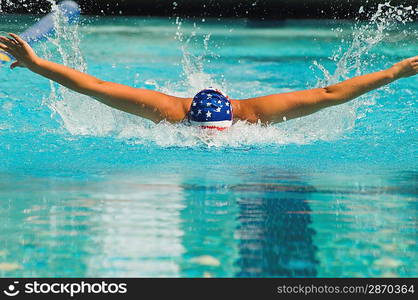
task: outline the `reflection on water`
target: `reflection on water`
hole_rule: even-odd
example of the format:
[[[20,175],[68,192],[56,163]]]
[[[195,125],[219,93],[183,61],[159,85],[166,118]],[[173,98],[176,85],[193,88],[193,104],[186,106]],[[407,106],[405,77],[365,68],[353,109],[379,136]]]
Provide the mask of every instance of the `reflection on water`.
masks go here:
[[[312,242],[312,236],[314,232],[310,227],[310,209],[305,199],[314,188],[295,180],[295,176],[274,176],[278,170],[268,170],[268,174],[263,175],[265,171],[259,170],[258,175],[259,179],[267,182],[254,182],[257,178],[252,177],[250,182],[247,177],[244,184],[226,185],[222,186],[210,185],[203,181],[198,185],[185,185],[185,207],[182,212],[183,243],[185,250],[184,257],[186,258],[182,268],[185,276],[210,277],[214,276],[245,277],[311,277],[316,275],[315,264],[315,248]],[[292,184],[287,183],[292,180]]]
[[[315,232],[311,227],[310,207],[306,202],[308,194],[302,193],[296,189],[287,191],[273,192],[268,189],[263,193],[257,192],[248,192],[239,196],[238,203],[240,208],[239,219],[240,224],[238,228],[240,256],[237,262],[240,269],[236,275],[247,277],[253,276],[258,277],[312,277],[316,275],[316,265],[315,254],[316,248],[313,244],[312,237]]]
[[[238,257],[238,253],[235,229],[237,225],[237,217],[238,209],[235,195],[226,187],[207,184],[204,178],[199,185],[184,185],[185,205],[181,213],[183,236],[182,241],[185,251],[183,256],[185,260],[181,263],[183,276],[209,277],[229,276],[230,277],[234,276],[234,262]]]
[[[180,220],[179,211],[183,206],[183,193],[181,188],[174,183],[165,185],[139,184],[120,182],[115,186],[113,181],[103,183],[109,187],[93,195],[95,202],[100,201],[100,214],[95,218],[99,232],[92,239],[98,247],[96,253],[88,259],[88,276],[116,277],[122,275],[128,277],[148,276],[153,277],[165,276],[176,277],[180,275],[177,262],[180,258],[183,248],[181,241],[182,232],[179,227]]]
[[[352,177],[342,188],[343,179],[335,178],[332,185],[328,176],[285,175],[279,170],[268,169],[236,173],[237,184],[217,184],[206,173],[193,178],[173,173],[163,173],[152,179],[146,174],[123,174],[87,179],[25,177],[0,175],[0,276],[16,277],[25,276],[76,276],[121,277],[125,276],[218,277],[274,277],[399,276],[412,277],[417,275],[417,196],[411,190],[415,174],[397,175],[398,189],[396,193],[385,180],[395,181],[389,177],[359,178]],[[402,194],[399,188],[404,185],[410,187]]]

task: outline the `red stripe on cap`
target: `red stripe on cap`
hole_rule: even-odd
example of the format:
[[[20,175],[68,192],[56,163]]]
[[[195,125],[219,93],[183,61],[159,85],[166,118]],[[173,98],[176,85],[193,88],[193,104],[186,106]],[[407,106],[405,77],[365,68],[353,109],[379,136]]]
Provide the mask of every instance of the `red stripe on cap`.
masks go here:
[[[221,131],[222,131],[228,128],[229,127],[225,127],[209,126],[199,126],[200,128],[207,129],[215,129]]]

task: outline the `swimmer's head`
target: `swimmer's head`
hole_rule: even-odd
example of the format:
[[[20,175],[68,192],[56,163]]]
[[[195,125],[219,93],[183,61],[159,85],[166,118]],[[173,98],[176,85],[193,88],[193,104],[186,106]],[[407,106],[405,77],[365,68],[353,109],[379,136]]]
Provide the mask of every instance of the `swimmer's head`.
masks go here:
[[[228,128],[232,125],[233,115],[231,101],[225,94],[218,90],[212,88],[208,88],[201,91],[194,96],[188,115],[188,119],[191,124],[203,128],[222,130]]]

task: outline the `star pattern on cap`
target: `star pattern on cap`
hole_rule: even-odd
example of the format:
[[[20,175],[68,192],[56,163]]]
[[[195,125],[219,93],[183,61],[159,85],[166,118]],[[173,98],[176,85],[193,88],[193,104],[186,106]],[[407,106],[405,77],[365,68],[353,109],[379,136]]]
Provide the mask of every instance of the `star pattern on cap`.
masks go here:
[[[232,112],[229,98],[228,98],[223,94],[215,90],[207,89],[195,95],[192,101],[190,108],[189,116],[189,120],[196,122],[211,122],[232,121]]]

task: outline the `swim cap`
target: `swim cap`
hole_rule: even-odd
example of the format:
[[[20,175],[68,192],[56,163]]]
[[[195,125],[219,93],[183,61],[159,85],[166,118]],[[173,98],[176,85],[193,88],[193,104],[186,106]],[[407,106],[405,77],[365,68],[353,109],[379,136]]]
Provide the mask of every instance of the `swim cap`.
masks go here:
[[[191,124],[205,128],[224,130],[232,125],[233,115],[231,101],[225,94],[218,90],[212,88],[208,88],[201,91],[194,96],[188,115],[188,119]]]

